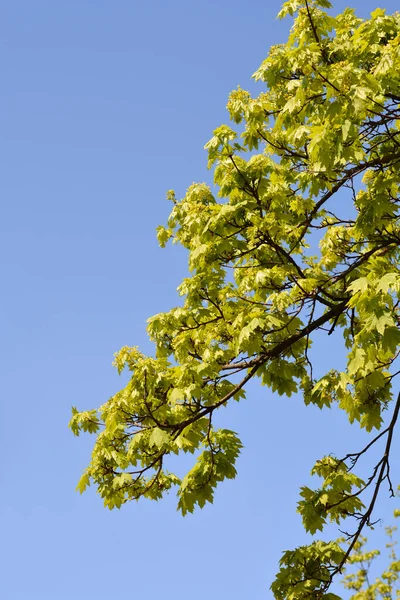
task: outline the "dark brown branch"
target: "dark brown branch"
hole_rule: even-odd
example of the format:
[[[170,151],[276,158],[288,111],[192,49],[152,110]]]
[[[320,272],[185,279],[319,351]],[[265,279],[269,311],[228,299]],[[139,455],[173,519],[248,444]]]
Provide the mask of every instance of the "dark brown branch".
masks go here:
[[[345,184],[351,180],[354,176],[358,175],[367,169],[375,166],[387,164],[393,161],[393,164],[400,161],[400,154],[392,154],[377,158],[376,158],[355,166],[347,170],[342,178],[336,182],[337,183],[318,200],[303,225],[302,232],[297,240],[290,250],[290,254],[297,248],[302,241],[310,225],[324,204]]]
[[[311,13],[308,2],[309,1],[305,0],[305,3],[308,17],[314,37],[321,51],[321,53],[325,61],[330,64],[331,62],[325,50],[322,45],[321,41],[318,35],[314,22],[312,18]]]
[[[382,458],[378,476],[373,495],[367,510],[362,517],[356,532],[352,535],[352,539],[346,552],[340,563],[331,574],[331,581],[336,574],[341,572],[360,536],[365,526],[370,524],[370,520],[382,483],[386,479],[388,474],[390,453],[394,430],[398,417],[400,409],[400,394],[399,392],[391,421],[387,429],[388,437],[386,442],[384,454]]]

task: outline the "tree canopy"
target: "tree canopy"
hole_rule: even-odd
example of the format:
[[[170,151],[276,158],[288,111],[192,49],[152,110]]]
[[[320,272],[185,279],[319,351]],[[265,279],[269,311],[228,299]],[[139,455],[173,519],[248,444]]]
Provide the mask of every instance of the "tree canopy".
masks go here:
[[[190,275],[178,286],[182,306],[149,318],[148,333],[155,346],[155,356],[145,356],[135,347],[124,347],[114,356],[117,370],[129,369],[131,376],[127,385],[97,409],[80,412],[74,407],[70,427],[77,436],[82,430],[96,435],[92,458],[77,487],[82,492],[92,481],[109,509],[140,498],[159,499],[172,488],[177,488],[178,506],[183,515],[211,501],[217,483],[236,476],[235,463],[242,446],[237,432],[213,426],[213,417],[220,407],[244,399],[246,383],[255,378],[279,395],[301,394],[305,402],[322,408],[336,406],[355,424],[371,433],[369,445],[346,457],[318,456],[312,472],[323,480],[317,489],[303,487],[298,507],[305,529],[313,535],[330,521],[342,526],[353,519],[354,527],[345,546],[320,540],[284,553],[272,589],[276,599],[338,598],[328,591],[334,576],[341,571],[371,519],[383,481],[391,492],[390,449],[400,405],[395,383],[400,332],[399,325],[400,274],[398,265],[400,233],[398,210],[400,175],[400,14],[388,15],[378,8],[364,21],[350,8],[333,17],[328,0],[288,0],[278,17],[293,16],[293,23],[287,43],[274,46],[254,76],[264,90],[255,98],[240,87],[231,93],[227,106],[232,124],[219,126],[206,146],[216,188],[200,183],[191,185],[182,200],[167,192],[173,208],[166,227],[158,228],[158,240],[162,247],[171,239],[188,250]],[[329,369],[322,377],[315,377],[311,347],[316,334],[326,336],[327,346],[334,331],[342,335],[346,367],[341,371]],[[384,443],[382,456],[365,482],[353,472],[357,462],[379,440]],[[182,480],[167,468],[170,454],[193,453],[195,463]]]

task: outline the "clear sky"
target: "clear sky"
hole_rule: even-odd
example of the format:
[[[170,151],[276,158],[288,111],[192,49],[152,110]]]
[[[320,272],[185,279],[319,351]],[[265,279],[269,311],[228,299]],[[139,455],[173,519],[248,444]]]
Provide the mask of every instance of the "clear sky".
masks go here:
[[[85,410],[100,405],[122,384],[111,364],[113,353],[124,345],[136,345],[151,353],[145,330],[146,318],[177,303],[175,289],[186,272],[186,255],[175,247],[158,249],[154,228],[166,220],[169,208],[164,192],[172,187],[180,197],[193,181],[210,181],[204,148],[215,127],[228,120],[225,106],[229,91],[237,86],[258,90],[249,79],[272,44],[285,41],[291,20],[275,21],[281,2],[273,0],[206,0],[191,2],[180,0],[17,0],[1,3],[1,226],[2,289],[0,304],[2,390],[0,436],[1,474],[2,599],[7,600],[106,600],[121,598],[234,600],[271,598],[270,586],[281,552],[306,540],[295,508],[299,486],[306,482],[314,460],[330,452],[339,454],[361,448],[362,436],[337,413],[303,407],[300,398],[283,399],[256,385],[249,387],[247,400],[224,411],[223,424],[239,432],[245,445],[237,479],[220,486],[213,505],[183,519],[176,511],[174,494],[161,503],[140,502],[109,513],[93,490],[80,497],[74,489],[89,459],[92,437],[75,438],[67,428],[72,403]],[[320,372],[341,360],[335,340],[318,350]],[[377,0],[357,0],[352,4],[363,17],[376,7]],[[394,503],[383,502],[378,516],[389,515]],[[389,13],[397,9],[397,0],[384,1]],[[341,0],[334,5],[337,12],[347,4]]]

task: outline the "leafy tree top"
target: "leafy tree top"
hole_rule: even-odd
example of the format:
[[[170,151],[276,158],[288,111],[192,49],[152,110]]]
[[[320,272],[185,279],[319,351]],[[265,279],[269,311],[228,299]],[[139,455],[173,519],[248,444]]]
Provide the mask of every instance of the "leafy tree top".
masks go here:
[[[204,183],[193,184],[179,202],[172,190],[167,194],[173,205],[167,227],[158,228],[158,241],[163,247],[170,239],[188,249],[190,274],[178,288],[184,305],[149,319],[148,332],[155,345],[155,356],[145,356],[136,348],[125,347],[115,355],[116,368],[131,370],[130,382],[97,410],[80,412],[74,408],[70,427],[77,436],[82,430],[97,434],[92,459],[78,486],[81,492],[92,480],[109,509],[138,498],[158,499],[176,485],[179,509],[184,514],[211,501],[217,483],[233,476],[241,442],[235,431],[213,428],[213,416],[220,407],[244,397],[246,382],[255,378],[278,394],[302,393],[305,403],[327,408],[335,404],[366,431],[380,430],[364,450],[341,458],[326,456],[316,462],[313,472],[324,480],[319,489],[302,488],[299,508],[306,530],[315,534],[328,520],[338,523],[352,515],[358,523],[347,552],[335,543],[318,542],[285,553],[272,591],[277,599],[335,598],[327,591],[334,575],[341,570],[371,516],[382,482],[389,479],[390,447],[400,404],[397,399],[388,424],[383,426],[385,411],[391,406],[398,353],[400,276],[398,267],[400,232],[398,216],[400,173],[400,17],[376,8],[368,20],[359,19],[350,8],[334,18],[327,10],[331,4],[325,0],[289,0],[278,15],[295,17],[287,43],[274,46],[254,76],[264,89],[256,99],[240,87],[231,93],[227,107],[233,124],[218,127],[206,147],[218,194]],[[348,363],[344,371],[329,370],[317,381],[309,349],[317,332],[325,334],[327,345],[332,331],[341,331]],[[365,483],[351,471],[361,454],[384,437],[385,452]],[[167,469],[168,456],[183,452],[195,453],[194,467],[181,480]],[[372,489],[367,507],[361,500]]]

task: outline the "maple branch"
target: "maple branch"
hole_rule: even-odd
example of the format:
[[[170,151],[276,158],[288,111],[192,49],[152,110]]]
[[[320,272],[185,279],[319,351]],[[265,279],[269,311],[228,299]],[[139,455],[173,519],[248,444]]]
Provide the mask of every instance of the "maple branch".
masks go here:
[[[308,2],[308,0],[305,0],[305,3],[308,17],[314,37],[321,51],[321,53],[324,59],[327,63],[331,64],[332,61],[329,58],[325,50],[322,45],[315,26],[314,22],[312,18],[311,13]]]
[[[225,370],[237,368],[250,368],[256,365],[261,366],[265,364],[269,360],[279,357],[282,353],[296,342],[308,335],[331,319],[344,312],[349,298],[346,298],[345,300],[328,311],[311,323],[309,323],[297,333],[279,343],[271,350],[250,361],[245,361],[241,363],[230,363],[222,367],[222,370]]]
[[[370,519],[382,484],[385,479],[389,479],[389,487],[392,497],[394,494],[389,477],[389,471],[390,467],[389,462],[390,453],[394,430],[398,417],[400,409],[400,394],[399,392],[391,421],[388,427],[385,431],[388,435],[383,456],[381,460],[375,468],[380,467],[374,491],[368,508],[361,518],[356,532],[350,536],[352,539],[346,552],[342,559],[332,572],[328,586],[332,583],[333,578],[336,574],[341,573],[343,568],[356,544],[365,526],[370,524]],[[377,436],[360,454],[360,455],[381,437]]]
[[[358,175],[367,169],[375,166],[387,164],[393,161],[393,165],[400,161],[400,154],[390,154],[370,160],[346,170],[342,178],[336,182],[334,186],[323,195],[316,203],[314,207],[303,224],[303,228],[299,237],[291,248],[290,253],[294,251],[302,241],[310,225],[320,209],[340,188],[355,176]]]

